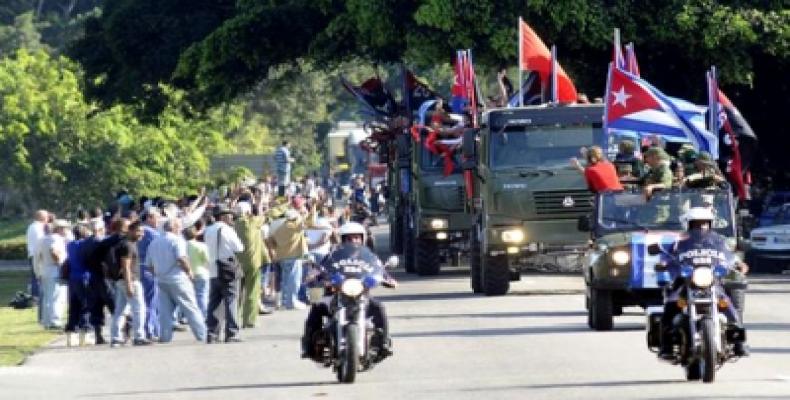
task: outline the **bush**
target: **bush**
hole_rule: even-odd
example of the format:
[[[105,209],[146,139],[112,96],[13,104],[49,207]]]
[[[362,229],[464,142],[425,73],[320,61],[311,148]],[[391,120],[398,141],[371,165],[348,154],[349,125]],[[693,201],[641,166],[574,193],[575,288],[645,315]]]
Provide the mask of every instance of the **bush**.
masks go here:
[[[0,260],[16,260],[27,259],[27,247],[25,242],[8,241],[6,242],[0,242]]]

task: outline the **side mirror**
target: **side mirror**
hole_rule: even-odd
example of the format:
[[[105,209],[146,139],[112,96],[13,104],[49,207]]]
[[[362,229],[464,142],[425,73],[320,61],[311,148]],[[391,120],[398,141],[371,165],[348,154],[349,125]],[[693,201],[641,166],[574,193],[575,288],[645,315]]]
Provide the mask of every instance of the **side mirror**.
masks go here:
[[[647,250],[649,255],[658,255],[662,253],[662,250],[659,244],[655,243],[653,243],[648,246]]]
[[[592,230],[591,222],[589,216],[585,215],[586,216],[580,216],[578,219],[577,223],[577,227],[578,231],[583,232],[591,232]]]
[[[399,260],[398,256],[394,255],[393,255],[391,256],[390,256],[385,264],[385,268],[397,268],[399,264]]]

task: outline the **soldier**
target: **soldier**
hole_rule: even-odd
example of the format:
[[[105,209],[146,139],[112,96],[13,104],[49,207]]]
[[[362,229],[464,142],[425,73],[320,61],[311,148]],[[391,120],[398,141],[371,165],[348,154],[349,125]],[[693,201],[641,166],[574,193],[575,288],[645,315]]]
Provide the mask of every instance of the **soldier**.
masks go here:
[[[716,188],[720,184],[727,181],[716,165],[710,153],[703,151],[701,151],[695,161],[694,160],[692,173],[687,176],[684,181],[686,186],[690,188],[704,188],[702,189]]]
[[[644,154],[645,161],[649,167],[648,172],[642,178],[643,190],[647,198],[650,198],[655,190],[664,189],[670,189],[672,185],[673,174],[669,166],[670,157],[661,147],[651,147]]]

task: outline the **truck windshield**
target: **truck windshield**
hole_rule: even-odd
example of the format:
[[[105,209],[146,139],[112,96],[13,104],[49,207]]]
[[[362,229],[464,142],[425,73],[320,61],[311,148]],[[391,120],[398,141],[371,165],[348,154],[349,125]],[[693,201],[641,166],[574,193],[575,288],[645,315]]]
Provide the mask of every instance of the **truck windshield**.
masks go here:
[[[557,124],[552,126],[507,127],[502,133],[492,128],[490,140],[490,167],[495,170],[517,167],[538,168],[554,168],[568,166],[570,157],[580,157],[580,147],[587,147],[600,142],[601,132],[600,125],[576,125],[570,126]]]
[[[716,218],[713,224],[714,230],[727,237],[733,237],[735,233],[730,194],[724,191],[718,192],[689,190],[687,191],[667,191],[657,192],[648,200],[641,191],[635,192],[604,193],[599,195],[597,211],[597,228],[599,234],[622,231],[653,230],[662,230],[681,231],[686,229],[682,217],[690,207],[711,207]]]

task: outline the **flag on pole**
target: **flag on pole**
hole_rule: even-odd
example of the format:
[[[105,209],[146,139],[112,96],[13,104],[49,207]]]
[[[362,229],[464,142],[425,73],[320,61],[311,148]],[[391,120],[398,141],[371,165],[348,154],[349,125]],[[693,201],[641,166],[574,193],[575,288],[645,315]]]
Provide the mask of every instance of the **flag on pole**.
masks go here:
[[[636,58],[635,51],[633,43],[628,43],[625,48],[626,49],[625,54],[625,70],[635,76],[640,76],[640,71],[638,63]]]
[[[543,42],[532,29],[521,19],[519,19],[519,35],[520,39],[519,66],[520,70],[537,72],[540,76],[541,84],[548,88],[551,73],[552,61],[551,53]],[[559,64],[557,64],[557,101],[564,103],[576,102],[577,98],[577,91],[572,81]]]
[[[606,127],[610,128],[655,134],[664,137],[669,140],[679,140],[691,142],[697,150],[709,152],[714,158],[718,158],[718,137],[706,130],[704,126],[704,117],[700,120],[706,109],[683,100],[673,98],[665,95],[644,80],[612,66],[610,68],[609,88],[605,97],[605,109]]]
[[[470,102],[469,93],[467,86],[468,72],[467,74],[468,63],[466,51],[461,50],[456,51],[456,57],[454,65],[454,81],[451,90],[451,108],[454,113],[463,113]]]
[[[622,49],[620,38],[620,33],[619,28],[615,28],[613,35],[613,46],[612,61],[616,67],[622,70],[626,70],[626,64]]]
[[[509,99],[507,107],[509,108],[522,106],[525,105],[537,105],[541,104],[542,98],[541,88],[539,76],[536,73],[530,72],[519,90]]]

